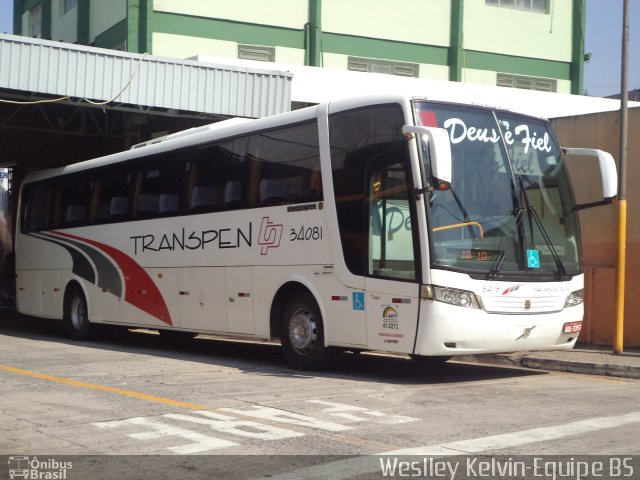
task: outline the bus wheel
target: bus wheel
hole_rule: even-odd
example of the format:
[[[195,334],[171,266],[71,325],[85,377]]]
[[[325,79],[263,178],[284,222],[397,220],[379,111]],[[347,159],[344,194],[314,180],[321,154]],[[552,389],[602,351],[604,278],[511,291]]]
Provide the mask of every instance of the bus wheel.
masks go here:
[[[332,351],[325,347],[322,319],[318,306],[313,296],[307,292],[296,294],[284,310],[282,320],[280,337],[285,357],[291,366],[300,370],[319,370],[327,367],[330,363]]]
[[[422,366],[429,368],[433,368],[441,366],[453,357],[449,356],[426,356],[411,354],[410,356],[414,362],[418,363]]]
[[[87,305],[84,295],[80,289],[76,287],[71,290],[68,297],[65,308],[64,323],[66,330],[71,337],[77,340],[85,340],[91,338],[92,329],[89,321]]]

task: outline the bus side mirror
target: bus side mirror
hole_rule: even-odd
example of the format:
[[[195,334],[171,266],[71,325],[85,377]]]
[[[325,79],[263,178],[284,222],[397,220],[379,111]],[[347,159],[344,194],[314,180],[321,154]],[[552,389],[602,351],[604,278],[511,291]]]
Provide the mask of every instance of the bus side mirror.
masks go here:
[[[602,150],[587,148],[564,148],[563,146],[562,150],[565,155],[589,156],[598,158],[600,171],[601,172],[603,196],[606,199],[611,199],[617,196],[618,180],[617,171],[614,159],[610,154]]]
[[[410,137],[415,135],[426,140],[429,150],[432,174],[438,181],[450,184],[452,179],[452,166],[451,145],[447,129],[442,128],[407,125],[402,127],[402,133],[406,136]]]

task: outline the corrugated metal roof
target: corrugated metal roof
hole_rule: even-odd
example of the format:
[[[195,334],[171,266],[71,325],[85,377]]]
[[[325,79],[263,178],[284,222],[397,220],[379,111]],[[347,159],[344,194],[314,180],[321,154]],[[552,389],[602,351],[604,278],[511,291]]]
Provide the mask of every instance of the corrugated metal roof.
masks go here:
[[[149,107],[184,110],[210,114],[258,118],[290,110],[291,82],[292,74],[284,71],[210,64],[189,60],[179,60],[76,45],[4,34],[0,34],[0,88],[25,91],[43,94],[105,101],[111,99],[126,86],[114,102]]]

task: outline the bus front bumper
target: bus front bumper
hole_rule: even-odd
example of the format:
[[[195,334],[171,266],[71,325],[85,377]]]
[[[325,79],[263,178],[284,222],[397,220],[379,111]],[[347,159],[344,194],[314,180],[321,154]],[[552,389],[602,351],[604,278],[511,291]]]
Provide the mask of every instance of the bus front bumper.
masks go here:
[[[539,350],[569,350],[573,348],[578,337],[584,311],[582,304],[565,308],[558,312],[543,314],[492,314],[480,309],[474,309],[454,306],[434,301],[422,300],[431,304],[421,309],[424,315],[421,319],[414,353],[418,355],[433,356],[450,356],[489,353],[503,353]]]

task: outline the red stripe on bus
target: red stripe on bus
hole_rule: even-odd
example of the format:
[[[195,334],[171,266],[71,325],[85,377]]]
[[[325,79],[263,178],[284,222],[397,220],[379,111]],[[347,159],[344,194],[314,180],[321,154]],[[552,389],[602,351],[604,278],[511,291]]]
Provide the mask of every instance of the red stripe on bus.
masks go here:
[[[173,325],[171,317],[166,304],[159,290],[151,278],[138,263],[126,254],[108,245],[92,240],[57,231],[50,231],[54,234],[84,242],[100,249],[107,254],[116,262],[123,273],[125,284],[125,301],[135,306],[156,318],[169,325]]]

